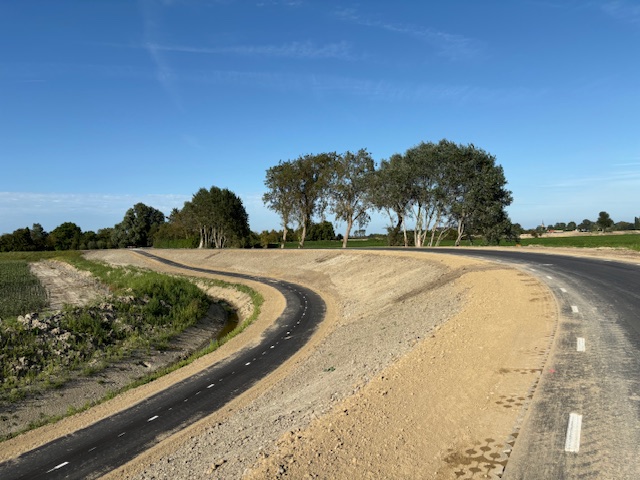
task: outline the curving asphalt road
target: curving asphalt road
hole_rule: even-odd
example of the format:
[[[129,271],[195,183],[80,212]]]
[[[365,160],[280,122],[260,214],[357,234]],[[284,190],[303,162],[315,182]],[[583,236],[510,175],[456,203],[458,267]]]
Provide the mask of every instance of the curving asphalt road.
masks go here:
[[[144,255],[169,265],[198,272],[252,280],[266,283],[278,290],[286,298],[286,308],[274,325],[267,330],[260,344],[247,349],[151,397],[129,409],[67,436],[24,454],[16,459],[0,464],[0,479],[80,479],[95,478],[129,461],[158,442],[159,437],[179,430],[214,412],[235,397],[245,391],[275,369],[306,344],[325,315],[326,306],[322,298],[310,290],[288,282],[247,275],[190,267],[156,257],[149,253],[140,251]]]
[[[552,355],[549,359],[502,478],[507,479],[597,479],[640,480],[640,263],[634,264],[557,255],[512,251],[437,248],[424,251],[468,256],[516,265],[538,277],[551,288],[557,300],[561,314]]]

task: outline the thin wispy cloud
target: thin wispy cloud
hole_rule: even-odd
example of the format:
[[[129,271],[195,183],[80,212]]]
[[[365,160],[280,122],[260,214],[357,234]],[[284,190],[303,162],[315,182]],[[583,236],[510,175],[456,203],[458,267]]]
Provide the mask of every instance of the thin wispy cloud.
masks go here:
[[[281,45],[247,45],[212,47],[203,47],[172,45],[146,44],[145,48],[158,52],[173,52],[216,55],[232,55],[274,57],[306,59],[319,59],[328,58],[348,60],[353,59],[350,46],[345,42],[333,43],[319,46],[309,42],[293,42]]]
[[[410,24],[387,22],[362,15],[355,9],[343,9],[336,12],[336,16],[341,20],[368,27],[380,29],[390,32],[412,37],[425,42],[430,45],[435,50],[437,54],[452,60],[457,60],[475,57],[482,51],[482,47],[479,41],[457,34],[449,33],[426,27]]]
[[[571,178],[561,181],[548,184],[544,187],[551,188],[565,189],[572,188],[584,188],[593,187],[594,190],[600,189],[617,187],[625,185],[627,186],[632,185],[640,188],[640,169],[627,169],[598,175]],[[619,166],[638,166],[639,164],[623,164]]]

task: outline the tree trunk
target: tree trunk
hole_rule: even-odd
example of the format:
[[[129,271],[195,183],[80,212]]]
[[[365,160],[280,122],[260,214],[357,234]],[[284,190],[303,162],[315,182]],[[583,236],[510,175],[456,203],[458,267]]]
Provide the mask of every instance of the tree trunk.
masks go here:
[[[299,243],[299,248],[303,248],[306,235],[306,222],[304,222]]]
[[[283,230],[283,238],[281,246],[282,250],[283,249],[285,248],[287,235],[288,231],[286,224],[285,223]]]
[[[408,244],[408,237],[407,233],[406,224],[403,217],[402,224],[404,240],[404,246],[406,247],[410,246]]]
[[[348,220],[346,229],[345,236],[343,239],[342,248],[347,248],[348,239],[350,234],[350,231],[352,227],[353,222],[352,220]]]
[[[461,239],[464,234],[464,221],[461,219],[458,223],[457,233],[458,232],[457,238],[455,243],[455,247],[460,246]]]

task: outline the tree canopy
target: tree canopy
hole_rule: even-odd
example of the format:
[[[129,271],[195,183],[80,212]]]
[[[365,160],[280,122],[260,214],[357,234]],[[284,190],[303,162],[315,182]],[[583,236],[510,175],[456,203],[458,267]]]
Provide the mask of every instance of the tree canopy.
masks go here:
[[[141,203],[137,203],[132,208],[128,209],[122,221],[115,226],[112,233],[112,240],[113,244],[120,248],[129,247],[147,247],[153,245],[153,237],[160,227],[165,221],[165,215],[160,211],[154,208]]]
[[[223,189],[213,186],[208,190],[202,187],[194,194],[191,201],[185,202],[182,211],[174,214],[173,219],[182,223],[188,232],[199,236],[198,248],[224,248],[230,246],[243,247],[247,244],[250,234],[248,215],[240,198],[228,189]]]

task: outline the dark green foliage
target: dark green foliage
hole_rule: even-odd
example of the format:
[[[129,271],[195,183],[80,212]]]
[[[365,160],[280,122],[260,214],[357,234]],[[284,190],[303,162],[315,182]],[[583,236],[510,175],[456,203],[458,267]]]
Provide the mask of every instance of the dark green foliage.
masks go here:
[[[125,213],[123,221],[116,225],[112,232],[112,242],[117,248],[132,247],[147,247],[152,245],[154,235],[165,221],[165,217],[162,212],[154,208],[141,203],[137,203]]]
[[[54,250],[78,250],[81,242],[82,231],[79,226],[72,222],[65,222],[54,229],[49,236],[49,242]]]
[[[603,232],[609,231],[614,224],[614,222],[606,211],[600,211],[598,219],[596,222],[597,228]]]
[[[245,247],[249,242],[250,233],[248,215],[240,198],[234,193],[227,189],[223,189],[213,186],[209,190],[202,188],[194,194],[191,201],[185,202],[183,209],[174,215],[175,221],[182,223],[190,234],[199,236],[198,248],[206,248]]]
[[[333,224],[327,220],[322,222],[312,224],[310,228],[307,236],[307,240],[311,241],[328,240],[334,240],[336,237],[334,230]]]

